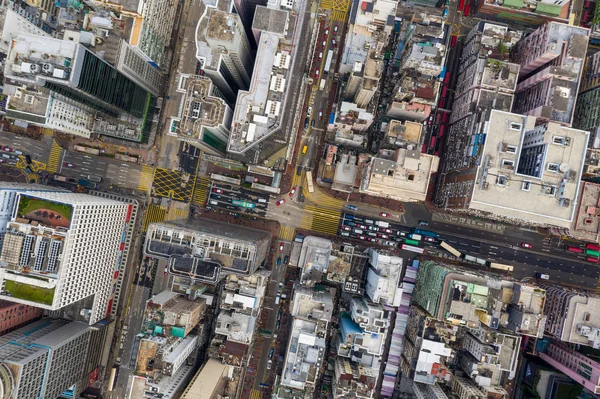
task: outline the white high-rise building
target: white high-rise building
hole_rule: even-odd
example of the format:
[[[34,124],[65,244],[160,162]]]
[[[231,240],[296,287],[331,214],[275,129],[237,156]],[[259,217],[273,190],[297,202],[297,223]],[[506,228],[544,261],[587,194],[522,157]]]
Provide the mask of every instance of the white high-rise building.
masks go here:
[[[67,192],[53,192],[29,191],[25,188],[16,194],[13,204],[12,216],[7,223],[0,253],[0,298],[49,310],[57,310],[90,296],[94,296],[89,323],[93,324],[105,317],[112,291],[113,277],[120,264],[119,260],[122,255],[128,209],[128,204],[104,198]]]

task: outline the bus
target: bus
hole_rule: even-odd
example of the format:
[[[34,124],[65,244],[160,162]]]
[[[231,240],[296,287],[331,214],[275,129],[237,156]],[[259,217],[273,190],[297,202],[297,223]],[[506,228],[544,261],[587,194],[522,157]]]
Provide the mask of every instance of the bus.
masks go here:
[[[326,74],[329,72],[331,66],[333,55],[333,50],[329,50],[327,56],[323,72]]]
[[[440,244],[441,247],[456,257],[458,257],[460,258],[462,254],[457,250],[447,243],[443,241]]]
[[[136,165],[139,161],[139,158],[136,156],[131,156],[123,154],[117,153],[115,155],[115,159],[125,161],[125,162],[136,163]]]
[[[600,252],[598,251],[590,250],[592,249],[587,249],[585,252],[586,255],[590,257],[600,258]]]
[[[404,250],[413,252],[421,254],[423,254],[425,250],[424,249],[424,248],[417,247],[405,244],[402,244],[401,249]]]
[[[309,194],[314,192],[314,188],[312,178],[312,173],[311,171],[307,171],[306,174],[307,186]]]
[[[113,390],[116,380],[116,374],[117,368],[115,367],[113,367],[110,374],[108,385],[108,390],[109,392]]]
[[[94,155],[99,155],[100,151],[99,149],[86,147],[82,146],[75,145],[74,148],[76,151],[81,152],[82,152]]]
[[[491,262],[490,264],[490,268],[508,271],[511,272],[513,271],[514,267],[510,265],[508,265],[497,263]]]
[[[567,250],[571,252],[580,253],[584,252],[583,251],[583,249],[579,247],[571,246],[567,246]]]
[[[434,238],[438,238],[438,234],[434,232],[429,231],[420,229],[418,228],[416,228],[412,231],[416,234],[418,234],[422,236],[426,236]]]
[[[237,206],[239,206],[245,208],[255,208],[255,204],[254,203],[236,200],[232,200],[232,205]]]
[[[419,245],[419,241],[414,240],[410,239],[405,239],[404,242],[405,244],[410,245],[417,246]]]
[[[587,243],[585,247],[586,249],[590,249],[596,251],[600,251],[600,246],[596,244]]]
[[[599,261],[599,259],[594,257],[588,257],[587,256],[586,261],[593,263],[598,263]]]

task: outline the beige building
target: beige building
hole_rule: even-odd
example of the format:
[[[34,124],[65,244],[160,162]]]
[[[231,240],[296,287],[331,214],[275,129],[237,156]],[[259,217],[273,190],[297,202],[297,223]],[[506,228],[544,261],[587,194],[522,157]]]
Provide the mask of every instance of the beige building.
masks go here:
[[[230,366],[215,359],[210,358],[207,362],[195,375],[186,388],[181,397],[183,399],[215,399],[228,396],[228,375]]]
[[[419,145],[421,141],[422,124],[417,122],[392,120],[388,124],[385,132],[385,136],[384,140],[389,144],[394,145],[399,145],[410,144]]]
[[[439,164],[439,157],[422,153],[418,150],[410,150],[402,148],[395,151],[392,159],[374,158],[363,166],[360,190],[361,193],[403,201],[413,202],[425,200],[432,173],[437,171]]]
[[[565,227],[570,227],[575,214],[582,171],[588,141],[589,133],[581,130],[572,129],[553,122],[536,125],[536,118],[494,110],[484,127],[485,141],[480,164],[475,174],[470,201],[466,201],[468,209],[511,219],[523,220],[535,223]]]

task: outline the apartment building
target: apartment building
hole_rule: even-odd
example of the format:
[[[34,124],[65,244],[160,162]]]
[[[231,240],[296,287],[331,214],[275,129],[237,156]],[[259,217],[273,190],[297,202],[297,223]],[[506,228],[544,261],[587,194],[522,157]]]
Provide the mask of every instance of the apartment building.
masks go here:
[[[559,371],[565,374],[590,391],[595,394],[600,394],[600,363],[597,362],[572,349],[566,344],[556,341],[548,344],[538,356]]]
[[[5,335],[0,338],[0,384],[5,395],[10,397],[27,398],[56,398],[62,393],[69,390],[76,396],[86,387],[78,385],[84,373],[86,361],[88,355],[90,335],[90,327],[82,323],[51,319],[42,319]]]
[[[34,192],[19,192],[14,201],[12,218],[7,224],[0,258],[2,262],[0,273],[0,283],[2,287],[0,298],[49,310],[58,310],[87,297],[95,296],[89,320],[92,325],[110,313],[109,304],[113,286],[114,273],[123,250],[121,243],[126,231],[126,223],[129,206],[125,203],[89,195],[59,192]]]
[[[365,292],[371,301],[384,305],[396,307],[400,305],[402,291],[399,287],[400,277],[404,268],[402,258],[386,254],[386,253],[369,248],[366,252],[370,255],[365,288]]]
[[[520,65],[518,82],[512,112],[534,116],[546,121],[552,121],[568,126],[572,126],[576,100],[586,55],[589,37],[589,29],[569,25],[555,22],[550,22],[542,26],[526,37],[518,41],[511,49],[511,61]]]

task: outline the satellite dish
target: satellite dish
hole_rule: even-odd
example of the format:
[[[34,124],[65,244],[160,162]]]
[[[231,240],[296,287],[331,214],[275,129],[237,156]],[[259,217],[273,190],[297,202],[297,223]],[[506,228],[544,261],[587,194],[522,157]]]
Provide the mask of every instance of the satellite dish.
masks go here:
[[[560,163],[559,170],[563,173],[565,173],[569,171],[570,169],[570,165],[567,163],[562,163],[561,165]]]

